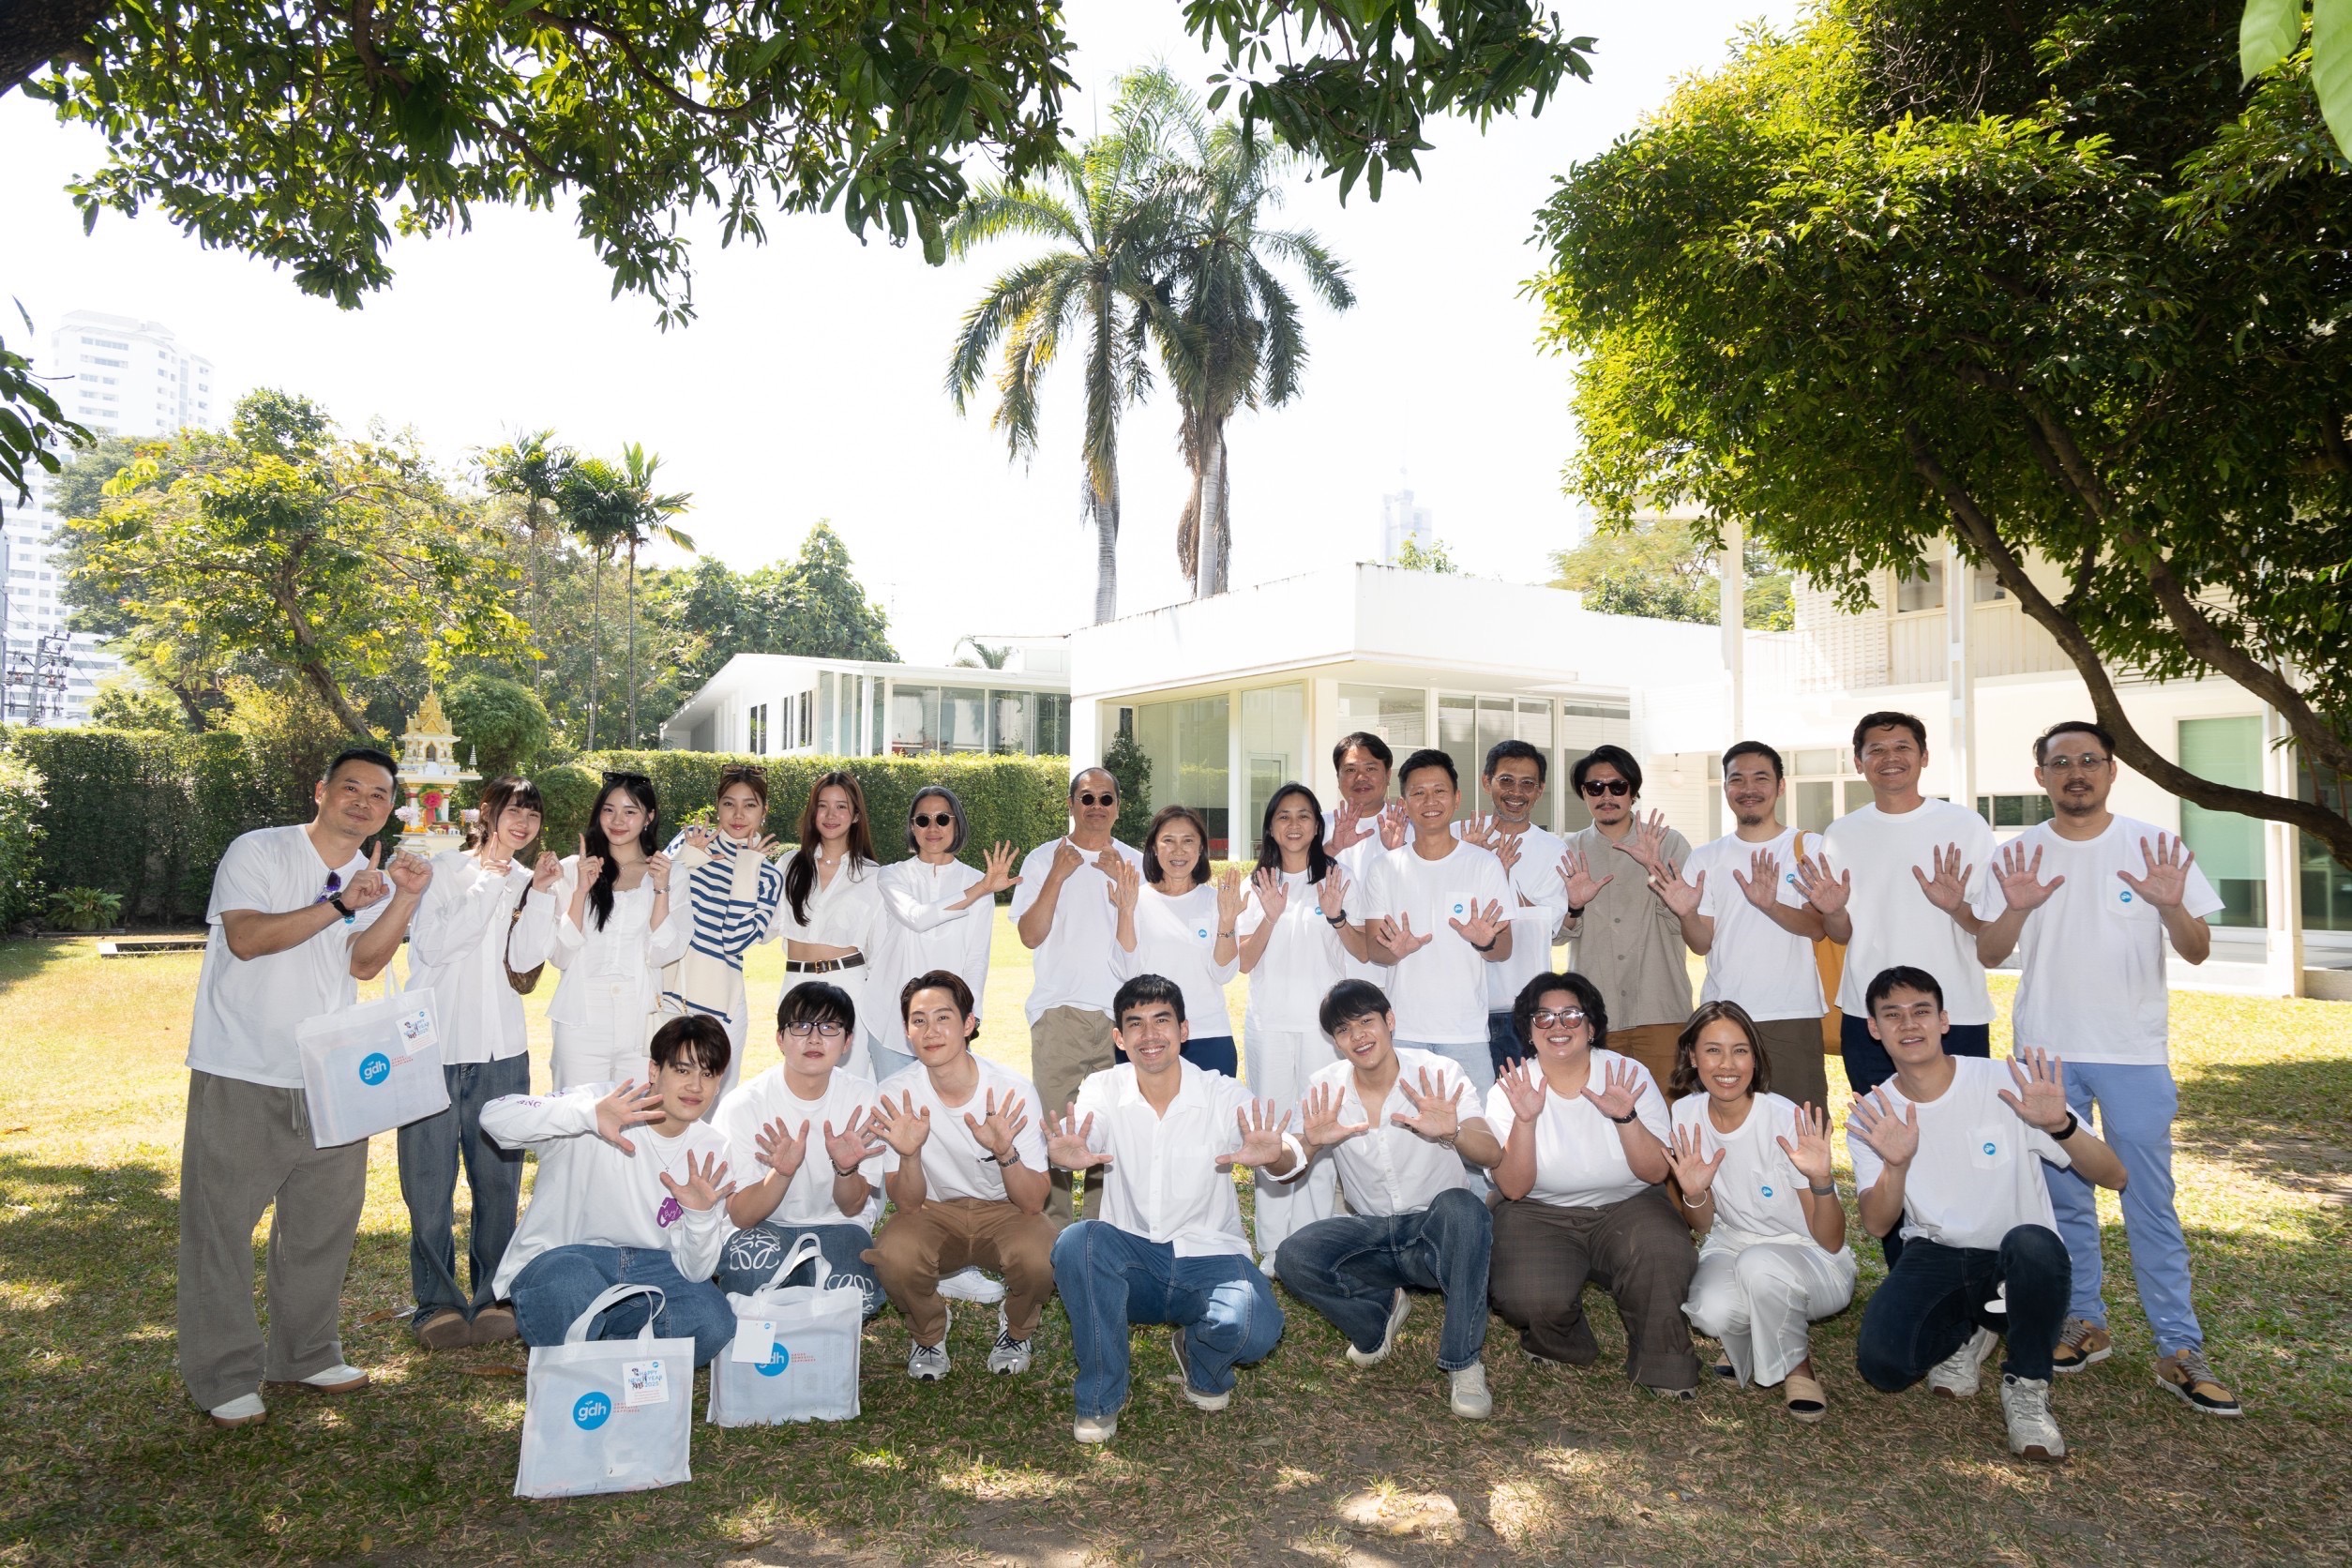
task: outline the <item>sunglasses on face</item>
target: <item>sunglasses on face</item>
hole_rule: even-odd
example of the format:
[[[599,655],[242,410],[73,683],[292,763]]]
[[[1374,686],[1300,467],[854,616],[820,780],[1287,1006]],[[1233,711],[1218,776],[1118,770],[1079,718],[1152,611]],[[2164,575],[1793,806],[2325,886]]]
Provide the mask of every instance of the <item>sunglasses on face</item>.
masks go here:
[[[912,817],[913,825],[918,828],[927,828],[936,827],[953,829],[954,820],[949,814],[942,813],[935,816],[929,814],[918,813]]]
[[[1558,1026],[1576,1026],[1586,1022],[1587,1015],[1582,1009],[1572,1007],[1555,1010],[1547,1009],[1535,1011],[1530,1019],[1536,1029],[1544,1029]]]
[[[1622,797],[1631,793],[1632,785],[1622,778],[1607,780],[1590,779],[1578,787],[1582,794],[1594,797],[1605,795]]]
[[[1093,792],[1083,792],[1075,797],[1078,805],[1088,807],[1115,807],[1118,803],[1118,796],[1112,792],[1106,792],[1099,795]]]

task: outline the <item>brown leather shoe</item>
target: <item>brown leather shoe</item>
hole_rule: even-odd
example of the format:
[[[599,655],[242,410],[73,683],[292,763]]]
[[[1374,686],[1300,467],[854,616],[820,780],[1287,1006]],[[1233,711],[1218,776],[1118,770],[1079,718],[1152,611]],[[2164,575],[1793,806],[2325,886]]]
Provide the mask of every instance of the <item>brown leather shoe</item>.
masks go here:
[[[512,1306],[505,1304],[494,1304],[481,1309],[473,1319],[468,1344],[482,1345],[518,1338],[516,1315]]]
[[[462,1347],[470,1342],[470,1329],[464,1315],[457,1309],[445,1307],[434,1311],[414,1326],[412,1332],[417,1342],[428,1350],[442,1350]]]

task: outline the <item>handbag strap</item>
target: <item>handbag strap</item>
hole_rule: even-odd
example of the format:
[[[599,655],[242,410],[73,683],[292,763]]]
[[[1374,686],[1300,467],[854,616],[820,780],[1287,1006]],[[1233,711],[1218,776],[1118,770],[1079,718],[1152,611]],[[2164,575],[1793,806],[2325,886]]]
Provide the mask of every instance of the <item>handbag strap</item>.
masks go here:
[[[617,1303],[637,1295],[647,1295],[655,1298],[655,1304],[636,1337],[649,1343],[654,1337],[654,1322],[666,1306],[666,1294],[661,1289],[644,1284],[621,1283],[611,1287],[599,1293],[573,1321],[565,1333],[565,1344],[585,1343],[596,1319]]]
[[[777,1289],[801,1266],[813,1260],[815,1267],[814,1284],[821,1289],[826,1286],[832,1272],[829,1263],[823,1259],[819,1239],[814,1233],[804,1233],[788,1251],[775,1272],[763,1287],[761,1291]]]

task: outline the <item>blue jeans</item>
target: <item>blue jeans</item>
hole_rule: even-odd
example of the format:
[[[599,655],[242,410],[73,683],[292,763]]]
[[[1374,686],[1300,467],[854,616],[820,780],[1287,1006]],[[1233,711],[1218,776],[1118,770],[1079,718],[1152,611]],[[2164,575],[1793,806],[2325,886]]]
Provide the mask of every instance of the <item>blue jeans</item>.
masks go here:
[[[1360,1351],[1373,1351],[1380,1346],[1397,1288],[1440,1291],[1444,1314],[1437,1360],[1440,1369],[1450,1373],[1479,1363],[1488,1326],[1488,1273],[1493,1229],[1489,1210],[1467,1189],[1440,1192],[1427,1209],[1389,1216],[1337,1216],[1310,1223],[1284,1241],[1275,1261],[1283,1284],[1330,1319]]]
[[[2046,1381],[2053,1374],[2052,1355],[2066,1314],[2071,1271],[2064,1244],[2055,1232],[2040,1225],[2021,1225],[2007,1232],[1998,1249],[1956,1248],[1916,1239],[1902,1248],[1898,1261],[1865,1306],[1859,1334],[1856,1366],[1863,1380],[1881,1392],[1896,1393],[1921,1380],[1930,1369],[1957,1351],[1980,1326],[2005,1335],[2004,1372]],[[2004,1294],[2006,1313],[1987,1313],[1985,1305],[1998,1290]]]
[[[813,1235],[818,1239],[821,1255],[832,1271],[832,1281],[854,1280],[864,1295],[864,1315],[868,1319],[879,1313],[886,1299],[878,1275],[863,1255],[874,1244],[870,1233],[862,1226],[847,1223],[800,1227],[765,1222],[736,1231],[727,1243],[712,1282],[724,1293],[749,1295],[769,1285],[783,1258],[803,1236]],[[814,1262],[805,1264],[780,1284],[789,1285],[814,1284]]]
[[[868,1037],[869,1053],[875,1082],[879,1083],[898,1072],[908,1069],[915,1063],[915,1058],[910,1053],[883,1044]]]
[[[1124,1405],[1129,1392],[1132,1323],[1178,1325],[1184,1332],[1192,1385],[1197,1392],[1221,1395],[1235,1386],[1235,1365],[1257,1363],[1271,1353],[1283,1333],[1284,1316],[1262,1272],[1242,1254],[1178,1258],[1169,1244],[1155,1244],[1098,1220],[1072,1223],[1058,1238],[1051,1252],[1055,1280],[1067,1310],[1078,1373],[1075,1391],[1078,1416],[1097,1419],[1115,1415]]]
[[[1485,1096],[1495,1085],[1497,1075],[1491,1057],[1491,1047],[1488,1041],[1444,1043],[1414,1041],[1399,1037],[1395,1042],[1395,1048],[1425,1050],[1449,1059],[1459,1067],[1470,1090],[1463,1102],[1463,1115],[1482,1115]]]
[[[665,1293],[654,1325],[656,1336],[693,1339],[696,1367],[706,1365],[725,1349],[736,1334],[736,1316],[721,1292],[712,1283],[686,1281],[666,1251],[580,1244],[554,1248],[531,1260],[512,1282],[511,1292],[520,1337],[530,1347],[562,1344],[571,1324],[604,1289],[620,1283],[649,1285]],[[613,1304],[590,1325],[590,1340],[615,1340],[632,1337],[644,1326],[652,1299],[637,1295]]]
[[[2098,1134],[2122,1159],[2129,1180],[2119,1199],[2140,1301],[2162,1356],[2203,1346],[2202,1331],[2191,1300],[2190,1259],[2174,1199],[2172,1123],[2179,1106],[2175,1079],[2165,1064],[2068,1063],[2065,1068],[2068,1101],[2086,1126],[2092,1122],[2095,1102]],[[2073,1263],[2071,1314],[2104,1327],[2107,1314],[2102,1296],[2103,1271],[2094,1185],[2073,1170],[2051,1168],[2045,1171],[2058,1226]]]
[[[444,1065],[450,1105],[440,1112],[397,1129],[398,1173],[411,1225],[410,1257],[415,1324],[436,1311],[455,1309],[471,1318],[490,1302],[492,1278],[516,1229],[523,1160],[521,1149],[509,1150],[482,1135],[479,1112],[491,1099],[530,1093],[529,1055],[520,1053],[493,1062]],[[468,1259],[469,1295],[455,1278],[454,1191],[461,1159],[471,1193]]]
[[[1204,1071],[1218,1073],[1229,1078],[1239,1078],[1239,1056],[1234,1036],[1228,1035],[1189,1038],[1180,1048],[1181,1058]],[[1114,1064],[1124,1064],[1128,1060],[1125,1052],[1114,1044]]]
[[[1488,1039],[1487,1046],[1490,1071],[1493,1078],[1499,1078],[1506,1069],[1528,1054],[1527,1048],[1516,1029],[1512,1012],[1506,1009],[1501,1011],[1489,1011],[1487,1018]]]

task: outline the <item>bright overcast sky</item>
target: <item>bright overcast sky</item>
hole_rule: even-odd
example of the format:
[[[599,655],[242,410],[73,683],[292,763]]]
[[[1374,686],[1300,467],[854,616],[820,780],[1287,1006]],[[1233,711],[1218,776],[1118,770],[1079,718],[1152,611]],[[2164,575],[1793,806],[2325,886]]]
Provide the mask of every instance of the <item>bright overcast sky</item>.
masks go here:
[[[959,316],[997,270],[1025,253],[1018,241],[967,264],[927,267],[917,250],[857,243],[832,214],[776,220],[766,247],[720,249],[710,224],[695,248],[697,323],[664,334],[641,296],[611,297],[608,276],[562,216],[481,208],[471,233],[396,245],[394,286],[354,312],[305,296],[265,264],[197,247],[158,216],[104,217],[87,238],[63,185],[98,163],[99,141],[16,93],[0,104],[0,308],[14,295],[34,317],[37,357],[63,312],[86,308],[159,321],[214,363],[232,396],[263,384],[311,394],[353,430],[375,419],[411,428],[449,463],[515,430],[544,427],[592,451],[639,440],[663,459],[663,482],[695,497],[684,525],[702,548],[744,570],[793,551],[814,520],[829,518],[891,613],[902,656],[941,662],[964,634],[1063,632],[1091,616],[1093,545],[1078,522],[1077,368],[1056,371],[1036,458],[1012,465],[982,410],[959,418],[940,388]],[[1378,553],[1380,496],[1408,483],[1467,570],[1538,581],[1575,524],[1557,477],[1572,439],[1563,365],[1536,348],[1537,311],[1519,291],[1541,260],[1527,239],[1554,175],[1630,128],[1678,76],[1715,66],[1745,20],[1789,21],[1796,0],[1705,0],[1562,6],[1569,26],[1598,38],[1594,83],[1565,86],[1540,119],[1433,126],[1422,180],[1392,178],[1378,204],[1320,181],[1294,193],[1287,221],[1315,230],[1349,266],[1359,304],[1343,317],[1308,308],[1310,368],[1291,407],[1238,417],[1230,432],[1237,586]],[[1186,486],[1165,396],[1124,417],[1119,609],[1128,614],[1185,597],[1172,541]],[[1118,72],[1160,58],[1197,82],[1214,68],[1183,30],[1176,0],[1071,0],[1077,132],[1093,129]]]

